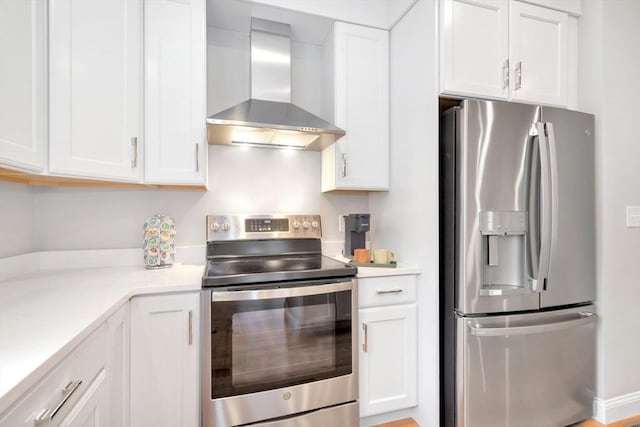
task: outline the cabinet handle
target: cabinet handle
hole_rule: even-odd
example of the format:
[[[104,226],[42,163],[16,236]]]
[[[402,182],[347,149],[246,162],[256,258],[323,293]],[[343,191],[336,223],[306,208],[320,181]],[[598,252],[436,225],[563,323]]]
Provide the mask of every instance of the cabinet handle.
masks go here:
[[[64,405],[79,387],[82,383],[82,380],[69,382],[62,390],[62,395],[60,400],[53,409],[44,409],[35,417],[34,421],[34,425],[39,425],[51,422]]]
[[[197,142],[195,145],[195,162],[196,168],[195,166],[196,172],[199,172],[199,145]]]
[[[376,293],[379,294],[384,294],[399,293],[403,292],[403,289],[397,288],[396,289],[384,290],[376,290]]]
[[[515,90],[521,89],[522,85],[522,61],[518,61],[515,68],[516,79],[515,84]]]
[[[193,341],[193,312],[190,310],[188,313],[189,324],[188,325],[188,345],[192,345]]]
[[[509,61],[508,59],[504,61],[502,70],[503,72],[503,89],[507,89],[508,88],[510,83],[509,78]]]
[[[343,165],[342,170],[342,177],[346,177],[347,175],[347,155],[346,153],[342,153],[342,161]]]
[[[131,144],[133,152],[132,156],[131,167],[132,168],[137,168],[138,156],[138,138],[136,137],[132,137],[131,140]]]
[[[362,349],[363,347],[363,352],[368,352],[368,325],[365,323],[363,323],[363,329],[364,335],[363,344]]]

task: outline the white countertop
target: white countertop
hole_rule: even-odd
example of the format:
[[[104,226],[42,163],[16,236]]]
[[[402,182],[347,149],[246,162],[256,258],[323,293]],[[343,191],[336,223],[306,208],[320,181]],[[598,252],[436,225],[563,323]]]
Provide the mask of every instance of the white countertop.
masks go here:
[[[67,269],[47,269],[34,271],[0,281],[0,414],[24,393],[32,387],[76,346],[134,295],[200,290],[203,271],[203,265],[185,265],[177,264],[170,268],[157,270],[147,270],[142,266],[126,266]],[[0,270],[8,265],[0,263]]]

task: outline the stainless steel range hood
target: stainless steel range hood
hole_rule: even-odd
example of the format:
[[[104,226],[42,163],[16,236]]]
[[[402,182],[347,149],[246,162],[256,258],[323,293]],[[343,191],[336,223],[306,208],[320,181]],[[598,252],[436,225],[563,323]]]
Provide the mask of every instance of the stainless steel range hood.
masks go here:
[[[345,135],[345,131],[291,103],[291,58],[290,25],[256,18],[251,18],[251,99],[207,118],[208,138],[209,144],[232,144],[281,148],[296,148],[310,150],[320,150],[332,144],[337,139]]]

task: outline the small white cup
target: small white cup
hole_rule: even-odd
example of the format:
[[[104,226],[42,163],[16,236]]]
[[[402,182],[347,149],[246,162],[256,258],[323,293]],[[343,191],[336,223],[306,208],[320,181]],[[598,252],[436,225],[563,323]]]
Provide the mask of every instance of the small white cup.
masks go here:
[[[388,264],[395,261],[395,254],[388,249],[373,249],[373,257],[374,263],[379,264]]]

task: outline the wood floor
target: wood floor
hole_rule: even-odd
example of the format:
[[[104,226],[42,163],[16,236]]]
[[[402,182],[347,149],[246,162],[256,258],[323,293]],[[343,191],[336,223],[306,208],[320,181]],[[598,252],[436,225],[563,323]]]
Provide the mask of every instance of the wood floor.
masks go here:
[[[403,419],[378,425],[373,427],[419,427],[419,426],[416,421],[412,418],[407,418]]]
[[[623,420],[608,424],[602,424],[597,421],[592,419],[582,423],[577,427],[633,427],[640,426],[640,416],[633,416],[635,417],[628,418]]]

